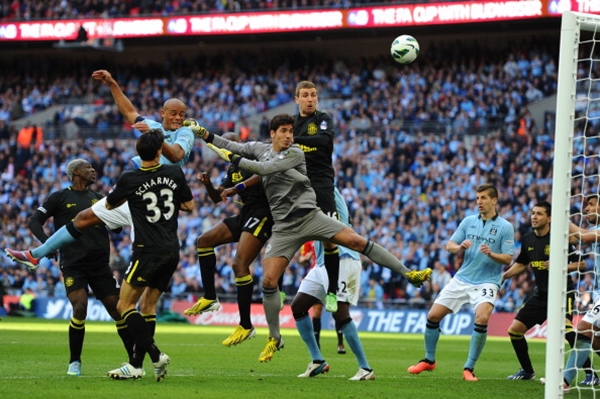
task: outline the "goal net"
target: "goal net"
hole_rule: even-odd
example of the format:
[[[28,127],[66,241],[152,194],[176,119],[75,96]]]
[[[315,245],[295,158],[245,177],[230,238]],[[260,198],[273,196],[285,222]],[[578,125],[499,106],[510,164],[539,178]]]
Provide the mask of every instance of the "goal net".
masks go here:
[[[563,394],[563,371],[575,376],[571,382],[571,396],[600,397],[600,387],[584,387],[578,385],[584,379],[584,371],[568,366],[566,361],[572,350],[565,343],[566,282],[567,276],[566,268],[568,255],[569,221],[584,229],[591,229],[585,210],[586,197],[600,192],[600,16],[565,11],[562,17],[558,79],[552,201],[551,241],[549,281],[548,321],[545,376],[546,376],[545,398],[560,398]],[[585,313],[585,308],[581,302],[585,296],[590,294],[589,289],[576,292],[576,297],[580,302],[579,311],[575,308],[574,327]],[[574,274],[575,287],[590,277],[595,280],[593,262],[589,270]],[[594,257],[591,245],[580,242],[578,249],[584,258]],[[591,350],[592,365],[600,365],[597,355]],[[585,305],[591,308],[592,302]]]

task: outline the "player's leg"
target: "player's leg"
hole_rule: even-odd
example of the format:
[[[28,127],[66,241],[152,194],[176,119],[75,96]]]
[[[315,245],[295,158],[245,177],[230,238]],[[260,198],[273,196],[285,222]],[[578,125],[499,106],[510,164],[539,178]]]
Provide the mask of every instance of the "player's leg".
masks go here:
[[[397,258],[391,253],[378,244],[366,239],[351,229],[342,225],[344,228],[331,237],[331,241],[343,246],[359,252],[366,256],[374,262],[390,269],[398,273],[407,278],[410,283],[416,286],[420,286],[424,281],[429,280],[432,271],[429,267],[421,271],[411,271]]]
[[[335,243],[328,241],[323,241],[324,253],[324,265],[327,271],[329,283],[327,289],[327,296],[325,300],[325,307],[328,312],[335,312],[337,309],[337,284],[339,277],[339,251]],[[339,218],[336,206],[333,187],[317,188],[314,190],[317,198],[317,205],[323,212],[327,216],[335,220],[339,220]]]
[[[428,313],[424,335],[425,357],[416,364],[409,367],[407,371],[412,374],[418,374],[424,371],[433,371],[436,367],[436,355],[437,345],[440,334],[440,322],[449,314],[458,311],[468,298],[464,291],[465,287],[460,284],[454,277],[441,291]]]
[[[565,338],[572,349],[575,345],[577,336],[572,323],[573,317],[573,310],[572,306],[575,302],[575,295],[573,291],[567,292],[566,305],[565,332]],[[587,377],[579,384],[583,386],[596,386],[600,385],[600,380],[593,367],[590,357],[588,356],[582,366]],[[589,336],[595,336],[593,333]]]
[[[565,384],[569,386],[577,374],[579,369],[582,368],[588,359],[593,347],[600,346],[595,336],[596,326],[600,319],[600,315],[597,311],[598,306],[600,306],[600,298],[597,298],[592,307],[584,316],[577,325],[577,333],[574,348],[570,353],[563,374]]]
[[[155,343],[149,326],[137,309],[136,305],[144,292],[145,300],[140,305],[142,312],[156,310],[156,304],[161,293],[165,291],[170,278],[177,266],[179,259],[179,251],[173,251],[165,253],[133,253],[131,264],[136,266],[127,269],[122,284],[117,305],[117,309],[125,321],[131,334],[134,338],[136,353],[131,362],[118,369],[109,371],[108,375],[115,379],[140,378],[143,372],[142,367],[143,357],[138,354],[148,353],[153,363],[157,381],[161,381],[166,373],[166,366],[170,360],[168,356],[162,353]]]
[[[85,322],[87,315],[87,309],[88,297],[86,287],[81,287],[74,290],[69,290],[67,296],[72,306],[73,311],[69,326],[69,330],[68,334],[70,354],[69,366],[67,374],[77,376],[81,374],[81,357],[85,334]]]
[[[316,341],[320,349],[320,339],[321,325],[321,321],[323,306],[322,302],[318,302],[313,305],[312,310],[312,318],[313,330]],[[337,304],[337,299],[336,302]]]
[[[487,339],[487,329],[490,317],[494,308],[494,304],[498,290],[497,286],[490,284],[482,284],[469,291],[472,306],[475,311],[475,317],[474,330],[471,336],[468,358],[463,369],[463,379],[470,381],[478,381],[473,372],[475,365],[483,350]]]
[[[265,349],[264,348],[259,357],[259,361],[264,362],[271,360],[275,351],[283,348],[284,342],[280,334],[279,317],[281,302],[281,298],[279,293],[278,282],[280,277],[289,263],[288,259],[279,255],[278,257],[270,257],[264,260],[263,265],[263,305],[265,316],[269,329],[269,335]]]
[[[527,305],[527,304],[520,309],[518,315],[512,322],[508,329],[508,333],[512,345],[518,360],[521,367],[516,373],[506,377],[510,380],[531,380],[535,379],[535,374],[528,351],[528,346],[525,334],[529,328],[519,318],[524,319]]]
[[[94,213],[91,208],[87,209],[78,213],[74,221],[67,224],[59,229],[53,234],[41,245],[28,251],[17,251],[7,248],[6,252],[9,257],[27,267],[31,270],[35,270],[41,258],[54,253],[59,249],[76,241],[83,233],[86,229],[92,226],[102,224],[102,222]]]
[[[339,330],[336,330],[337,340],[338,340],[337,349],[338,354],[346,354],[345,346],[344,345],[343,332]]]
[[[320,267],[318,268],[313,268],[303,280],[296,295],[293,300],[291,306],[297,329],[307,348],[311,357],[311,361],[308,365],[306,371],[298,376],[299,378],[311,377],[328,372],[330,367],[325,360],[321,352],[313,331],[312,321],[308,311],[316,304],[321,304],[320,298],[324,298],[326,294],[324,286],[317,273],[317,269],[325,269]]]
[[[240,236],[238,242],[238,247],[232,265],[235,275],[235,280],[237,291],[237,299],[240,322],[235,331],[226,339],[221,343],[226,346],[236,345],[255,336],[255,330],[251,321],[251,308],[253,289],[253,279],[250,270],[250,265],[259,254],[264,244],[262,240],[256,235],[248,231],[243,231]]]
[[[134,341],[133,337],[128,329],[126,324],[119,313],[116,308],[116,304],[118,303],[118,294],[114,295],[110,295],[100,299],[109,314],[115,321],[117,332],[119,336],[122,341],[128,355],[130,364],[134,355]]]
[[[376,375],[370,366],[366,357],[361,341],[359,337],[357,328],[350,315],[349,311],[350,305],[349,303],[338,300],[338,312],[334,313],[333,315],[335,322],[336,330],[344,333],[348,343],[357,360],[359,367],[358,373],[349,380],[374,380]]]
[[[220,305],[217,298],[215,284],[216,258],[215,247],[227,243],[234,242],[234,238],[231,230],[226,221],[236,218],[229,218],[218,223],[209,230],[202,234],[197,239],[197,251],[204,294],[191,308],[185,310],[183,314],[190,315],[194,315],[211,311],[216,311],[220,309]]]
[[[588,318],[589,311],[580,322],[577,327],[577,332],[575,344],[572,351],[570,353],[565,366],[563,374],[564,380],[567,385],[571,385],[571,383],[577,374],[579,369],[583,368],[586,361],[589,360],[589,356],[591,352],[592,344],[592,340],[594,340],[591,318]]]
[[[119,283],[114,277],[108,265],[105,267],[88,270],[89,280],[89,284],[96,297],[100,300],[111,317],[115,320],[117,332],[122,341],[128,355],[130,363],[134,353],[134,339],[117,309],[117,305],[119,297],[120,287]]]

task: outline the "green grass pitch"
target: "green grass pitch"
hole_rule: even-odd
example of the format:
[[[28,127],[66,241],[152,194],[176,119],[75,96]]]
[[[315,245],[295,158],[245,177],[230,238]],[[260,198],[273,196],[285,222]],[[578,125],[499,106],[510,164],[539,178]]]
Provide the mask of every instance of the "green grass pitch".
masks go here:
[[[276,354],[270,363],[258,363],[258,355],[266,342],[267,330],[259,330],[255,338],[235,347],[227,348],[220,343],[234,327],[211,327],[180,324],[159,323],[155,337],[160,348],[172,358],[167,376],[162,383],[155,382],[149,358],[145,363],[147,375],[139,381],[112,381],[105,374],[126,360],[124,350],[112,323],[88,322],[82,360],[82,375],[78,377],[67,376],[68,354],[68,321],[52,321],[35,319],[5,318],[0,321],[0,396],[5,399],[16,398],[180,398],[196,397],[209,398],[371,398],[543,398],[544,388],[538,381],[507,381],[506,376],[518,370],[519,366],[508,338],[489,338],[475,371],[480,380],[474,383],[461,380],[462,367],[466,359],[469,343],[468,337],[441,336],[438,348],[438,368],[433,372],[414,376],[407,373],[406,368],[423,357],[423,337],[419,335],[362,333],[361,337],[369,360],[377,375],[376,381],[347,381],[358,369],[353,354],[339,355],[336,351],[336,340],[333,331],[324,331],[321,340],[324,355],[331,366],[330,373],[307,379],[296,378],[305,369],[310,359],[303,343],[295,330],[282,330],[286,347]],[[544,373],[545,342],[531,340],[528,347],[539,379]],[[572,392],[569,397],[595,397],[592,389]]]

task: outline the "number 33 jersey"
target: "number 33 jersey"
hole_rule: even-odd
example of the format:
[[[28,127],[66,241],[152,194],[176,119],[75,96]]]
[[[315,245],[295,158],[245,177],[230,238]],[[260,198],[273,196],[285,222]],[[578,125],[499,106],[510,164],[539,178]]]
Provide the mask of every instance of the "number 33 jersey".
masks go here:
[[[107,202],[113,206],[120,204],[123,199],[127,200],[132,217],[134,233],[133,251],[150,252],[178,251],[180,246],[177,234],[178,224],[178,215],[181,204],[193,199],[192,193],[188,185],[184,174],[180,167],[172,165],[159,165],[148,168],[143,168],[124,172],[119,178],[113,190],[107,197]]]

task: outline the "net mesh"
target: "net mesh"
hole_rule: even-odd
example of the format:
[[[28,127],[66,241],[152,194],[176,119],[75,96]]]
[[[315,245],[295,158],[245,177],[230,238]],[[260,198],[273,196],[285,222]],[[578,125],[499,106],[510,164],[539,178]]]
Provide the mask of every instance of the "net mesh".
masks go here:
[[[570,221],[580,228],[588,230],[596,229],[600,223],[600,217],[596,218],[597,207],[588,206],[588,201],[592,196],[600,193],[600,44],[600,18],[595,26],[591,30],[588,24],[580,33],[578,43],[578,57],[574,74],[576,80],[575,93],[574,125],[569,206]],[[596,305],[600,306],[600,246],[587,242],[581,241],[575,246],[585,264],[585,269],[571,273],[575,289],[574,318],[573,325],[577,326],[584,315],[595,308],[594,300],[599,299]],[[586,379],[586,371],[575,365],[582,363],[581,359],[589,353],[593,368],[600,368],[600,360],[597,355],[583,348],[577,343],[573,349],[567,345],[565,349],[566,359],[571,358],[571,363],[567,359],[564,370],[566,376],[575,375],[571,383],[571,397],[574,390],[579,397],[600,397],[600,386],[585,386],[580,384]],[[573,362],[572,351],[581,355]],[[556,112],[566,112],[558,108]],[[580,334],[577,340],[582,340]],[[556,147],[555,151],[562,150]],[[588,374],[592,371],[587,369]]]

